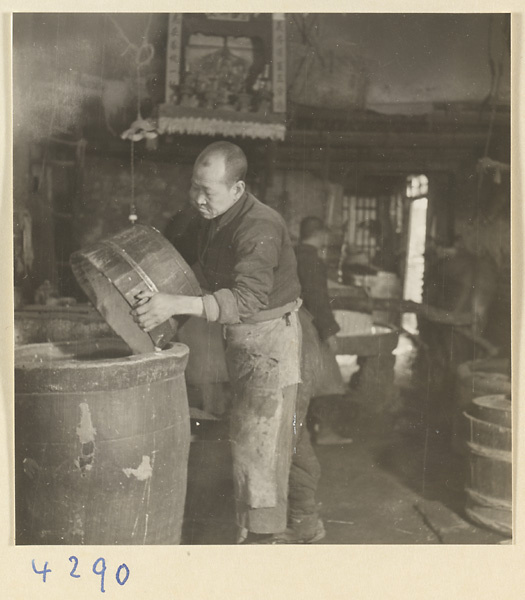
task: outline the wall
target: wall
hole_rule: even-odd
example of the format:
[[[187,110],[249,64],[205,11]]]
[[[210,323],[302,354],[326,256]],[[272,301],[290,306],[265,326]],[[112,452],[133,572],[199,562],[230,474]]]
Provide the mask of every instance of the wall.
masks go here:
[[[482,101],[492,96],[498,101],[509,103],[510,93],[509,56],[506,37],[507,17],[503,15],[477,14],[349,14],[287,15],[288,81],[297,102],[322,102],[322,106],[360,107],[385,112],[424,112],[430,110],[432,102]],[[26,127],[36,137],[48,135],[50,127],[66,130],[90,124],[118,136],[136,112],[136,97],[139,89],[143,103],[143,112],[149,112],[153,103],[163,102],[167,14],[54,14],[15,14],[13,31],[14,63],[15,136]],[[141,67],[140,78],[136,79],[137,51],[145,36],[155,55]],[[490,66],[501,76],[496,96]]]
[[[95,130],[110,139],[118,136],[135,117],[137,89],[150,106],[163,101],[164,51],[167,15],[129,14],[63,14],[17,14],[14,19],[14,183],[15,233],[20,231],[20,215],[30,205],[29,156],[28,145],[52,135],[91,136]],[[349,109],[359,106],[385,112],[415,112],[428,110],[432,101],[482,101],[490,95],[492,83],[489,56],[505,58],[501,24],[495,25],[490,15],[479,14],[459,15],[325,14],[307,16],[287,14],[288,68],[292,79],[307,54],[320,82],[330,90],[327,100],[351,98]],[[77,223],[77,244],[84,245],[127,225],[130,194],[129,160],[125,157],[112,159],[87,155]],[[139,219],[162,229],[168,217],[184,203],[189,182],[189,169],[152,161],[136,165],[136,191]],[[325,217],[329,194],[340,195],[341,189],[327,188],[327,184],[309,172],[298,171],[285,174],[276,170],[272,188],[267,191],[267,201],[284,214],[296,238],[301,217],[311,214]],[[146,32],[156,54],[137,82],[134,44],[137,48]],[[351,96],[348,92],[352,85],[347,78],[365,68],[366,97]],[[508,73],[505,61],[501,62],[501,83],[496,100],[504,101],[508,90]],[[321,87],[307,79],[306,91]],[[307,102],[307,95],[301,95],[298,100]],[[322,80],[323,68],[330,76]],[[40,254],[50,250],[35,247]]]
[[[311,15],[305,19],[299,15],[290,15],[289,42],[295,45],[295,54],[289,57],[291,75],[297,72],[300,59],[296,57],[308,47],[318,60],[310,60],[310,69],[307,75],[313,86],[317,69],[329,73],[335,59],[353,61],[355,74],[364,67],[368,80],[365,107],[379,112],[412,114],[430,111],[432,102],[473,102],[486,100],[494,92],[490,60],[501,78],[495,100],[510,104],[510,54],[508,50],[509,16],[482,14],[349,14]],[[341,88],[348,85],[343,78],[352,76],[352,68],[346,73],[339,73]],[[314,92],[307,83],[303,93],[303,102],[308,103],[305,97]],[[331,80],[328,75],[326,80],[329,84]]]
[[[130,164],[122,159],[91,156],[86,161],[84,180],[78,211],[78,245],[83,246],[92,243],[129,225],[128,215],[130,210],[131,190]],[[187,202],[192,170],[188,167],[156,162],[152,160],[145,160],[136,164],[135,171],[135,201],[137,209],[138,222],[151,225],[163,232],[168,219]]]
[[[503,171],[495,177],[495,172],[481,172],[473,159],[467,161],[454,173],[445,178],[431,178],[429,185],[431,205],[431,220],[434,224],[432,233],[439,244],[452,246],[455,242],[469,253],[481,259],[475,266],[484,278],[476,283],[476,294],[480,306],[488,304],[487,323],[483,333],[484,337],[500,348],[500,355],[510,356],[511,318],[511,307],[510,180],[508,171]],[[451,281],[448,286],[441,273],[434,271],[437,280],[430,276],[428,282],[445,299],[459,293],[459,281],[463,278],[467,281],[470,276],[475,276],[476,271],[469,269],[465,261],[456,263],[453,257],[445,261]],[[504,159],[505,150],[492,145],[491,154]],[[472,356],[473,348],[467,344],[463,350],[470,352],[469,356],[461,355],[463,361]],[[429,257],[433,254],[429,249]]]
[[[37,139],[59,132],[80,132],[83,127],[98,127],[115,136],[119,135],[136,114],[136,97],[139,89],[143,99],[154,96],[156,91],[154,83],[149,79],[149,75],[163,70],[164,56],[159,47],[165,36],[165,15],[131,14],[46,14],[16,14],[13,21],[14,131],[15,140],[24,131]],[[137,85],[137,51],[146,32],[155,52],[153,59],[141,67],[139,85]]]
[[[281,213],[287,222],[292,240],[297,240],[299,235],[299,223],[306,216],[319,216],[323,221],[327,218],[330,198],[334,198],[336,210],[340,212],[341,206],[342,186],[327,182],[307,171],[278,171],[274,174],[272,186],[267,189],[266,196],[266,202]],[[331,222],[338,222],[336,214]]]

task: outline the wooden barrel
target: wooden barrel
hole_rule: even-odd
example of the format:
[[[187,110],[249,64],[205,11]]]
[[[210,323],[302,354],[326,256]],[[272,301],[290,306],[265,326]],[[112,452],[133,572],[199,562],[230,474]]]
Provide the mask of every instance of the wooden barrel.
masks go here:
[[[187,467],[190,439],[190,427],[184,372],[188,357],[188,348],[181,344],[169,344],[166,350],[134,356],[124,341],[115,338],[73,342],[23,345],[15,349],[16,539],[18,544],[177,544],[180,540],[186,490]]]
[[[492,395],[474,399],[470,408],[463,414],[467,427],[468,466],[466,488],[467,499],[466,512],[471,519],[495,530],[507,534],[512,534],[512,458],[511,401],[503,395]]]
[[[155,229],[144,225],[136,225],[71,255],[70,264],[79,284],[113,330],[127,343],[134,353],[152,352],[156,347],[163,348],[173,337],[176,331],[176,325],[171,319],[160,325],[148,333],[143,332],[133,320],[130,314],[130,308],[136,304],[136,295],[141,291],[146,290],[185,295],[201,295],[200,287],[191,269],[170,242]]]
[[[510,370],[510,360],[505,358],[497,358],[493,359],[482,359],[470,361],[461,364],[458,368],[459,391],[460,403],[465,409],[473,399],[487,395],[492,395],[503,394],[510,395],[511,391]]]
[[[452,448],[461,453],[466,453],[465,441],[467,434],[465,427],[466,422],[462,417],[463,412],[468,409],[475,398],[486,396],[503,394],[510,397],[511,389],[510,360],[503,358],[481,359],[466,362],[459,365],[457,372],[457,379],[455,403],[452,419]]]

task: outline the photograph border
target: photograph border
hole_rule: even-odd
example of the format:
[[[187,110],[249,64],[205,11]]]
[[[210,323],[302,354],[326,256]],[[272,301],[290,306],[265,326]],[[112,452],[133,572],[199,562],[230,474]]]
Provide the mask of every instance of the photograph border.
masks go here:
[[[8,599],[43,598],[96,598],[100,592],[100,577],[93,574],[93,564],[103,556],[108,566],[106,597],[200,600],[204,598],[257,599],[277,598],[386,599],[407,597],[451,600],[457,598],[522,600],[525,587],[525,539],[522,510],[525,480],[522,475],[525,443],[517,434],[525,425],[523,417],[525,360],[523,343],[525,330],[524,322],[523,255],[524,223],[521,140],[525,132],[525,118],[520,116],[522,83],[525,69],[523,57],[523,7],[520,1],[493,2],[460,0],[444,2],[365,2],[361,0],[351,3],[331,2],[329,7],[318,3],[249,3],[250,10],[268,12],[438,12],[512,12],[512,98],[511,109],[512,155],[512,275],[513,419],[515,535],[512,544],[497,546],[401,546],[321,545],[305,547],[256,547],[249,549],[232,546],[99,546],[65,547],[13,546],[14,518],[13,345],[12,234],[11,17],[9,12],[80,12],[78,4],[70,1],[59,3],[9,0],[2,13],[2,41],[4,51],[0,69],[4,84],[0,128],[7,140],[0,152],[0,180],[2,184],[0,223],[3,235],[1,273],[8,290],[2,294],[0,309],[3,337],[0,352],[2,410],[0,414],[0,461],[1,484],[0,507],[3,515],[0,530],[2,588]],[[147,12],[138,2],[118,3],[112,1],[90,3],[89,12]],[[195,12],[212,8],[211,2],[184,2],[179,3],[155,2],[150,6],[151,12],[169,12],[175,9]],[[115,583],[114,573],[124,562],[130,569],[130,578],[124,587]],[[32,560],[40,571],[46,562],[51,570],[45,583],[33,571]],[[71,578],[72,556],[78,557],[80,579]],[[237,8],[231,1],[220,6],[223,12]]]

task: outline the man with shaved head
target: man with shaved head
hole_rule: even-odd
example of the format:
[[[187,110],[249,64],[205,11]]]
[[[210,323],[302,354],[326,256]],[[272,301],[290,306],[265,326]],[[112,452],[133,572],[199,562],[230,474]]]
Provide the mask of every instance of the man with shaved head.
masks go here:
[[[312,501],[293,507],[294,472],[304,474],[303,467],[292,468],[290,506],[288,502],[288,483],[292,461],[301,456],[302,423],[298,422],[296,410],[297,387],[300,382],[301,331],[297,315],[301,302],[295,255],[284,221],[278,213],[258,200],[244,188],[248,161],[240,147],[228,142],[216,142],[205,148],[195,161],[189,199],[202,218],[197,237],[199,270],[203,273],[205,292],[202,297],[194,297],[145,292],[134,312],[137,321],[145,331],[149,331],[173,315],[192,315],[221,323],[226,343],[226,360],[233,393],[230,428],[238,534],[237,543],[311,543],[325,535]],[[318,478],[318,472],[312,473],[313,489]]]

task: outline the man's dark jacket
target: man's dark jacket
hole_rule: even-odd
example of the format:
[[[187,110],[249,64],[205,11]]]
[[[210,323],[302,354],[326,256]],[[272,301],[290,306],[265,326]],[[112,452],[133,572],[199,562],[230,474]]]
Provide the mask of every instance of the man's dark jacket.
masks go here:
[[[338,332],[340,328],[333,315],[330,305],[327,283],[327,271],[325,263],[319,258],[316,247],[306,244],[299,244],[296,249],[297,263],[299,279],[302,290],[302,297],[305,308],[310,312],[313,317],[313,322],[319,333],[320,338],[324,340]]]

